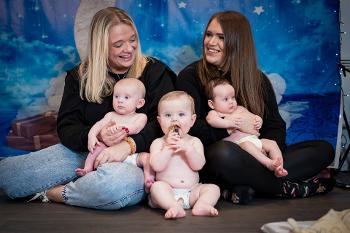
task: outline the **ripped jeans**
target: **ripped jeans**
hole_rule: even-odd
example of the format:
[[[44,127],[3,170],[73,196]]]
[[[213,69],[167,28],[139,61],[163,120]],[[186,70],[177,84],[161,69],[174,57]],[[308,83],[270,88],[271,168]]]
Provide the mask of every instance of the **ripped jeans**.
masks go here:
[[[24,155],[9,157],[0,161],[0,188],[11,198],[25,197],[51,188],[60,184],[66,184],[62,194],[65,204],[98,209],[119,209],[123,207],[134,205],[141,201],[145,197],[144,188],[144,184],[143,171],[136,166],[125,163],[116,162],[104,164],[93,171],[82,177],[78,178],[75,172],[75,169],[84,165],[86,157],[86,153],[77,153],[70,150],[61,144],[58,144],[41,150]]]

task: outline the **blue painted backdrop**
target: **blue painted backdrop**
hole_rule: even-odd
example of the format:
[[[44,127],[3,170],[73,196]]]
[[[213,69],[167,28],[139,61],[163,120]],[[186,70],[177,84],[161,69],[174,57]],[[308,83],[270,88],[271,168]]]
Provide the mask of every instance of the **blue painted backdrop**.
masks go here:
[[[339,2],[334,0],[216,0],[150,1],[142,0],[128,1],[116,1],[115,5],[124,9],[132,16],[138,28],[144,53],[160,58],[178,73],[184,66],[201,57],[201,43],[203,31],[208,20],[213,13],[223,10],[236,10],[246,15],[251,22],[257,49],[259,66],[269,77],[274,85],[281,113],[288,125],[287,144],[309,139],[324,139],[336,146],[340,98],[339,75],[338,69],[340,44],[338,14]],[[57,109],[62,89],[62,81],[66,71],[79,63],[80,59],[74,41],[74,22],[79,5],[88,2],[84,0],[62,0],[58,1],[40,0],[0,0],[0,113],[0,157],[23,153],[7,146],[5,138],[9,131],[11,121],[17,118],[24,118],[44,111]]]

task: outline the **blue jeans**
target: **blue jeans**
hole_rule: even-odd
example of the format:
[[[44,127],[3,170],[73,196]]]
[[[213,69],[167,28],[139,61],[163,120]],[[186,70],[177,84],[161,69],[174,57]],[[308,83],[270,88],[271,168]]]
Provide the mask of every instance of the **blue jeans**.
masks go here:
[[[25,197],[48,189],[61,184],[66,184],[62,196],[66,204],[84,207],[100,209],[119,209],[123,207],[134,205],[141,201],[144,196],[144,182],[143,173],[141,169],[133,165],[117,162],[105,164],[101,166],[95,171],[91,172],[80,178],[76,177],[75,169],[84,165],[86,154],[73,152],[61,144],[59,144],[34,152],[24,155],[6,158],[0,161],[0,188],[11,198]]]

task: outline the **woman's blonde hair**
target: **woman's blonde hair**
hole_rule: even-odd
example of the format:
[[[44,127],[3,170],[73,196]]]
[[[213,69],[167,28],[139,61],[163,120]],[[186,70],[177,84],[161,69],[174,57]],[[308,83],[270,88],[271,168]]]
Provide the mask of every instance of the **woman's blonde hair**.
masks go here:
[[[236,91],[236,96],[238,103],[246,108],[253,113],[263,117],[265,109],[263,94],[264,96],[264,92],[261,74],[258,68],[254,43],[250,25],[246,17],[238,12],[232,11],[226,11],[222,12],[218,12],[211,17],[207,25],[203,38],[203,57],[199,63],[199,77],[202,84],[207,90],[210,80],[211,80],[221,76],[229,77],[229,81]],[[207,61],[204,52],[204,42],[209,25],[215,18],[220,25],[224,35],[224,58],[223,63],[219,70],[218,68]]]
[[[135,61],[128,72],[127,77],[139,78],[143,71],[148,61],[148,58],[142,54],[138,33],[135,25],[132,19],[124,10],[113,7],[108,7],[97,12],[94,16],[91,23],[90,28],[88,44],[88,55],[81,64],[79,68],[79,73],[81,78],[80,87],[80,95],[82,99],[85,99],[90,102],[98,103],[102,103],[102,98],[111,95],[113,91],[113,87],[116,81],[108,75],[109,67],[109,32],[111,27],[121,24],[129,25],[134,31],[138,44],[136,52]]]

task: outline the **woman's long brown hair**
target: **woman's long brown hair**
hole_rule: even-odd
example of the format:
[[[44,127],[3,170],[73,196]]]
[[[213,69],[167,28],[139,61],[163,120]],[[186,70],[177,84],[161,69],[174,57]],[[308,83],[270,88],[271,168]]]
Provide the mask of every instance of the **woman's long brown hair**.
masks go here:
[[[232,11],[227,11],[223,12],[218,12],[211,17],[207,25],[203,38],[203,50],[202,48],[203,57],[199,63],[199,78],[206,89],[210,80],[220,76],[226,76],[235,89],[236,93],[236,98],[239,104],[243,106],[253,113],[263,117],[265,109],[263,96],[264,92],[261,74],[257,66],[257,61],[254,43],[250,25],[249,22],[245,16],[238,12]],[[224,35],[224,58],[222,66],[219,68],[209,63],[206,59],[204,52],[204,41],[209,24],[215,19],[220,24]]]

